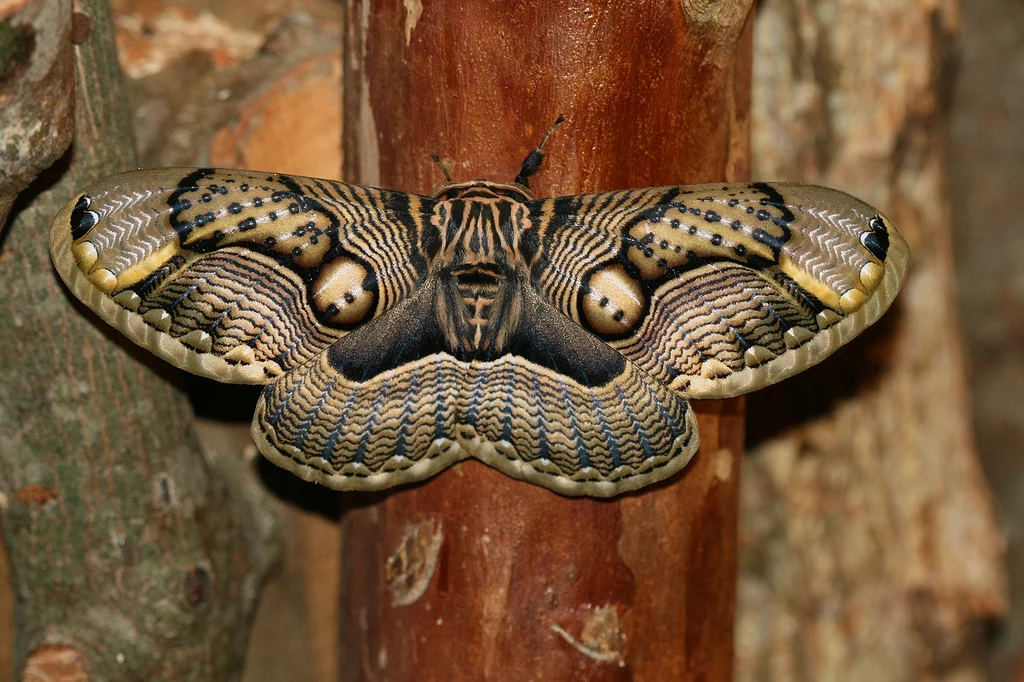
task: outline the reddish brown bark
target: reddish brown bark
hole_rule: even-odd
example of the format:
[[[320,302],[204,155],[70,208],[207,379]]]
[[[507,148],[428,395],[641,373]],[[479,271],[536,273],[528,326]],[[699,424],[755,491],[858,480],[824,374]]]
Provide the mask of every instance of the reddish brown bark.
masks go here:
[[[358,504],[345,515],[342,579],[342,680],[542,679],[727,680],[731,677],[736,561],[736,485],[743,430],[740,402],[698,405],[703,448],[684,473],[666,484],[610,501],[564,498],[468,461],[424,484],[376,498],[350,496]],[[750,41],[745,4],[644,1],[595,7],[571,0],[512,4],[467,0],[443,5],[370,1],[351,7],[346,59],[346,169],[348,180],[427,193],[442,180],[429,155],[435,152],[450,161],[455,181],[477,178],[511,181],[523,157],[559,113],[569,118],[550,141],[547,161],[533,183],[538,195],[741,178],[748,176],[747,110],[749,105]]]

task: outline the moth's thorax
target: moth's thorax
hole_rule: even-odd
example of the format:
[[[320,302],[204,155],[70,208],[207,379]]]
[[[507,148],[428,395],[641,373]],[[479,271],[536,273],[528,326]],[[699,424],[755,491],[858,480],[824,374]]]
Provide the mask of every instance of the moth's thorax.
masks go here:
[[[500,355],[518,324],[522,308],[521,273],[526,267],[519,249],[521,232],[528,227],[527,194],[517,187],[481,182],[450,186],[441,191],[433,220],[442,241],[431,268],[439,279],[436,307],[439,323],[450,349],[462,358],[488,358]]]
[[[519,242],[522,231],[528,227],[528,211],[526,205],[516,197],[496,194],[486,186],[475,189],[467,188],[455,197],[443,200],[436,205],[433,221],[441,240],[441,245],[435,261],[439,267],[461,268],[465,266],[514,266],[519,256]]]

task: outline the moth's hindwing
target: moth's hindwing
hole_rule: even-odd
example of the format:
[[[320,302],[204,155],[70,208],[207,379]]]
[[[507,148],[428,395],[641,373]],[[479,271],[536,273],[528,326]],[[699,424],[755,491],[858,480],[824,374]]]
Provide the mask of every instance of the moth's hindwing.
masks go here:
[[[421,214],[431,211],[432,199],[314,179],[266,173],[204,169],[163,169],[130,172],[110,177],[79,193],[56,217],[51,234],[51,256],[61,276],[78,298],[134,341],[183,369],[226,382],[263,383],[309,360],[362,323],[376,317],[410,294],[423,278],[426,269]]]
[[[538,200],[531,206],[538,251],[532,270],[534,283],[550,303],[635,363],[641,370],[688,396],[700,398],[730,397],[771,384],[813,365],[858,334],[886,310],[901,286],[909,259],[908,245],[891,224],[872,207],[840,191],[808,185],[755,183],[666,187]]]
[[[433,312],[434,281],[428,280],[420,294],[339,341],[328,351],[266,387],[258,405],[252,433],[263,451],[275,462],[305,478],[338,488],[375,489],[422,479],[470,455],[514,477],[541,484],[563,494],[607,496],[634,489],[668,476],[686,465],[699,444],[693,412],[682,397],[638,370],[632,363],[579,328],[532,294],[523,322],[505,355],[489,361],[462,361],[445,352]]]

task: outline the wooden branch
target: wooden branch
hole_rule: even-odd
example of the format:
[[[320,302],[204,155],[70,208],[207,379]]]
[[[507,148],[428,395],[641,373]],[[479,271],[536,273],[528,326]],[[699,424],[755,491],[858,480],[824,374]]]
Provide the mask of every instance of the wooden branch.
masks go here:
[[[25,2],[0,3],[0,234],[15,199],[41,171],[55,162],[70,144],[73,132],[72,109],[74,82],[72,59],[72,25],[71,0],[33,0]]]
[[[980,625],[1004,612],[1006,600],[1001,554],[1003,546],[972,444],[953,291],[945,148],[948,69],[958,25],[955,3],[824,1],[764,0],[758,17],[754,116],[756,177],[817,182],[845,189],[882,208],[906,237],[912,252],[910,275],[897,302],[881,323],[820,367],[749,398],[750,428],[756,443],[745,460],[741,536],[745,539],[741,569],[737,680],[984,680]]]
[[[495,679],[547,679],[728,680],[731,674],[736,548],[736,485],[742,438],[741,402],[699,405],[702,450],[684,473],[668,484],[613,500],[569,499],[512,479],[470,460],[424,484],[377,498],[360,497],[344,517],[342,680]],[[348,179],[410,191],[427,192],[442,181],[429,156],[436,152],[451,163],[455,179],[512,180],[523,157],[559,113],[570,118],[549,141],[547,162],[534,181],[538,195],[685,182],[737,179],[747,175],[747,118],[750,48],[746,3],[641,2],[594,4],[573,1],[506,3],[465,0],[444,4],[370,2],[351,7],[346,59],[346,167]]]
[[[204,457],[193,434],[191,410],[166,368],[117,337],[70,300],[50,266],[47,248],[50,219],[75,190],[98,177],[135,165],[132,136],[105,2],[82,0],[77,18],[75,136],[74,154],[12,221],[4,246],[0,285],[5,294],[0,309],[0,433],[0,512],[13,572],[18,625],[15,655],[22,679],[224,679],[238,674],[248,627],[260,585],[274,555],[273,520],[265,495],[255,484],[249,468],[238,461]]]

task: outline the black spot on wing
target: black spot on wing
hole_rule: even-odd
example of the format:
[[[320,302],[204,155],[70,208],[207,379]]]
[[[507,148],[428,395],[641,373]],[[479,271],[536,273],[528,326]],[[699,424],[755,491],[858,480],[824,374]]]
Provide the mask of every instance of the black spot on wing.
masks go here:
[[[761,182],[750,185],[756,190],[765,196],[759,201],[762,206],[770,206],[779,210],[783,221],[787,224],[793,221],[795,217],[778,190],[770,184]]]
[[[72,238],[77,240],[82,237],[95,226],[98,220],[97,214],[93,211],[88,210],[91,203],[91,198],[83,194],[78,200],[70,215],[70,225]]]
[[[183,195],[200,190],[199,181],[208,177],[215,172],[212,168],[202,168],[185,175],[179,182],[175,190],[168,198],[168,205],[171,210],[169,217],[169,224],[177,232],[180,242],[184,243],[195,226],[192,221],[179,219],[182,213],[192,208],[192,202]],[[204,221],[211,214],[204,214],[196,219]]]
[[[890,242],[888,231],[881,217],[875,216],[869,222],[869,226],[872,231],[861,234],[861,242],[865,248],[869,251],[877,258],[883,262],[886,258]]]
[[[759,228],[754,230],[751,235],[755,240],[769,247],[773,252],[775,260],[778,261],[781,252],[788,237],[781,239]]]

